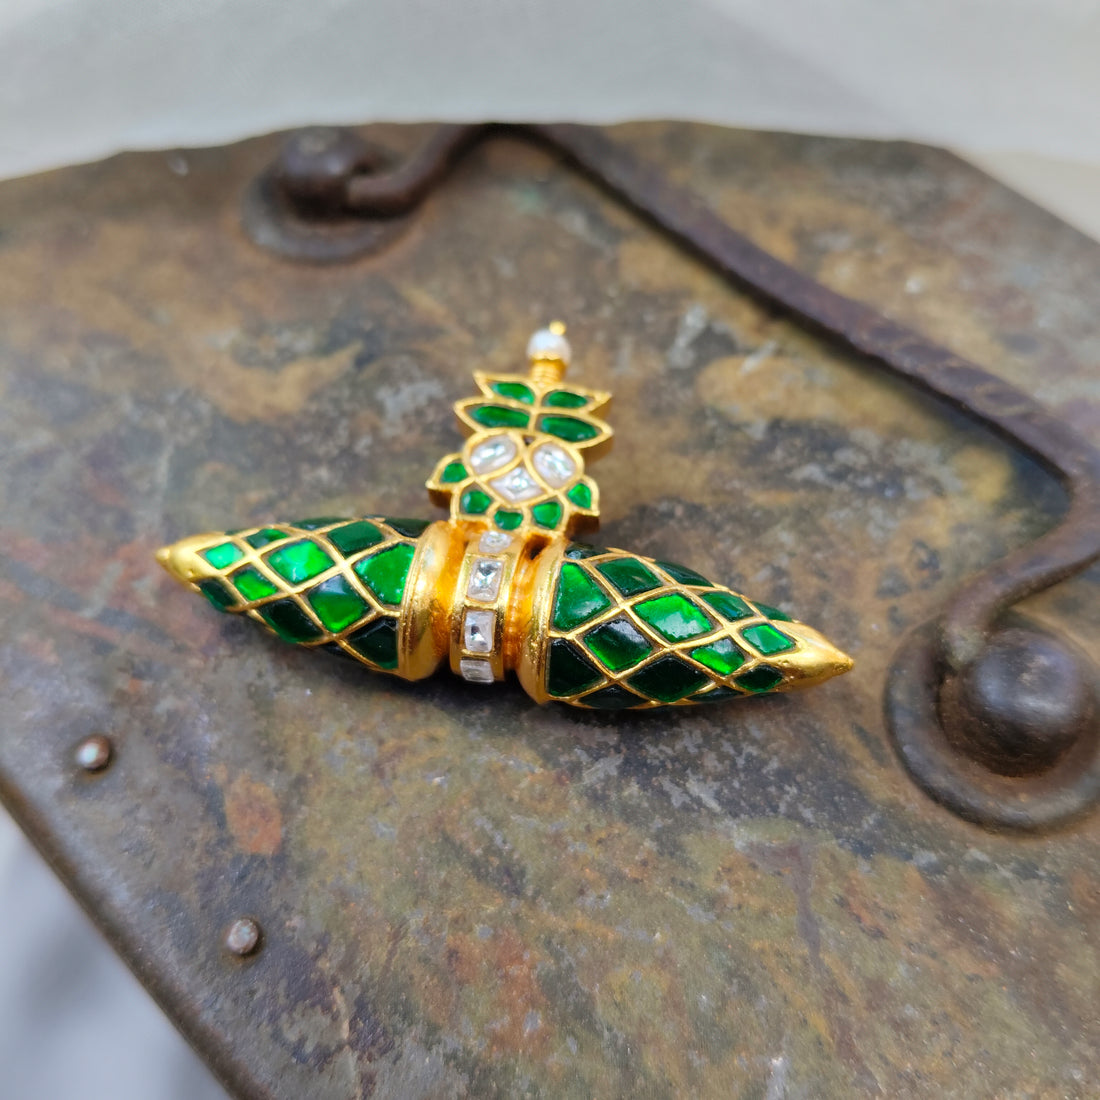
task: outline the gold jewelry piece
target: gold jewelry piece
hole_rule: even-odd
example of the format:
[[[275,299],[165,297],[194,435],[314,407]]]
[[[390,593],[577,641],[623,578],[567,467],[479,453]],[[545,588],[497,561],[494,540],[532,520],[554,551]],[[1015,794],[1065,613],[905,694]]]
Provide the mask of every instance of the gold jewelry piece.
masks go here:
[[[598,527],[599,491],[585,464],[609,449],[613,431],[601,417],[610,403],[610,394],[562,383],[572,352],[557,321],[530,338],[528,375],[475,375],[479,393],[454,405],[467,444],[441,460],[427,484],[432,501],[451,510],[449,519],[435,522],[392,518],[320,518],[190,537],[158,551],[157,558],[170,573],[223,611],[246,615],[289,642],[348,655],[371,668],[414,680],[429,676],[446,657],[453,672],[472,682],[495,683],[513,669],[527,693],[538,703],[554,700],[601,710],[701,703],[813,685],[850,669],[853,661],[812,628],[678,565],[572,540],[575,535]]]

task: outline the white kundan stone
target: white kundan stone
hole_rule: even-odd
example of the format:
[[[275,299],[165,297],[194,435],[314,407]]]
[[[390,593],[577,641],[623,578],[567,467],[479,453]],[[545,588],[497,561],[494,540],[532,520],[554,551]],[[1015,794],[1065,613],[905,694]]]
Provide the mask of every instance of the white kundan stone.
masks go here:
[[[495,627],[495,613],[487,610],[466,610],[464,618],[463,628],[464,634],[464,647],[468,652],[478,654],[488,654],[492,652]]]
[[[507,549],[512,544],[512,537],[503,531],[489,530],[482,534],[479,541],[479,551],[486,553],[498,553]]]
[[[494,490],[511,502],[516,503],[524,501],[540,495],[543,491],[525,467],[517,466],[506,474],[494,480],[490,483]]]
[[[559,488],[569,482],[576,475],[576,464],[566,451],[557,444],[545,443],[535,449],[532,460],[536,471],[552,487]]]
[[[516,445],[514,440],[506,435],[497,435],[486,439],[473,448],[470,455],[470,463],[476,473],[481,474],[501,468],[513,459],[516,453]]]
[[[490,662],[483,658],[462,658],[459,663],[460,673],[466,681],[478,683],[490,683],[495,682]]]
[[[467,592],[468,598],[489,602],[495,600],[499,591],[503,569],[503,564],[500,560],[478,558],[473,564],[469,577]]]

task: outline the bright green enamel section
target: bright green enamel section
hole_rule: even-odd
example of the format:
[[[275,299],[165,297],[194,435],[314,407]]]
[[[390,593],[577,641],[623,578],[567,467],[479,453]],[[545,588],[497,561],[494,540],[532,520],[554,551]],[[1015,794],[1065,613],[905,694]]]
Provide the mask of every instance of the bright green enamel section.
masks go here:
[[[708,683],[708,677],[673,654],[659,659],[632,676],[626,681],[629,686],[660,702],[667,703],[676,702],[695,692]]]
[[[744,664],[746,658],[740,649],[728,638],[723,638],[711,644],[699,647],[691,651],[691,656],[697,661],[723,677],[730,675]]]
[[[334,564],[331,558],[319,545],[307,539],[293,542],[282,546],[268,555],[266,561],[279,575],[292,584],[305,582],[323,572]]]
[[[636,559],[630,558],[619,558],[597,564],[597,570],[612,583],[619,592],[625,596],[632,596],[661,586],[662,582],[646,565]]]
[[[539,430],[570,442],[576,443],[588,441],[596,437],[599,433],[598,429],[589,423],[573,417],[548,415],[540,418],[538,424]]]
[[[328,532],[327,537],[343,555],[349,556],[372,546],[384,540],[385,536],[381,530],[373,524],[365,520],[357,520]]]
[[[454,461],[447,464],[444,468],[441,475],[441,480],[444,484],[459,482],[463,480],[468,476],[468,471],[462,462]]]
[[[671,642],[682,641],[709,632],[712,628],[711,621],[696,605],[679,593],[670,593],[637,603],[634,610],[646,623]]]
[[[495,514],[495,522],[497,526],[505,530],[513,530],[521,524],[523,519],[522,513],[508,510],[498,510]]]
[[[491,385],[493,391],[501,396],[519,401],[525,404],[532,404],[534,400],[534,395],[531,389],[524,383],[515,381],[500,381]]]
[[[532,507],[532,516],[536,524],[545,528],[555,528],[562,517],[562,507],[558,501],[544,501]]]
[[[569,631],[590,619],[611,605],[609,598],[581,566],[567,561],[562,564],[554,603],[553,625],[558,631]]]
[[[486,512],[492,502],[491,497],[481,489],[469,489],[462,496],[460,504],[462,511],[471,514],[482,514]]]
[[[326,629],[333,633],[337,633],[361,618],[368,609],[368,605],[352,587],[343,575],[337,574],[309,591],[308,598],[311,605]]]
[[[741,598],[731,593],[723,591],[716,591],[712,592],[701,593],[701,597],[722,616],[729,621],[735,621],[754,616],[754,609]]]
[[[473,407],[470,411],[470,415],[478,423],[491,428],[498,428],[502,427],[513,428],[527,427],[529,420],[529,415],[524,411],[503,406],[486,404]]]
[[[771,655],[789,651],[796,647],[794,640],[770,624],[765,622],[744,628],[740,635],[764,655]]]
[[[587,509],[591,507],[592,503],[592,493],[590,487],[583,482],[579,482],[567,492],[567,499],[580,508]]]
[[[584,646],[607,668],[614,672],[620,672],[638,664],[653,651],[653,646],[625,615],[620,615],[588,631],[583,637]]]
[[[555,390],[545,396],[544,404],[551,407],[568,408],[580,408],[588,404],[588,398],[580,394],[566,390]]]
[[[201,556],[212,566],[217,569],[224,569],[242,558],[245,554],[233,542],[225,542],[202,552]]]
[[[401,605],[409,569],[415,555],[415,547],[402,543],[390,547],[358,562],[354,567],[357,574],[380,602],[394,606]]]
[[[233,573],[230,578],[240,593],[250,602],[259,600],[275,594],[279,588],[253,566],[247,566]]]

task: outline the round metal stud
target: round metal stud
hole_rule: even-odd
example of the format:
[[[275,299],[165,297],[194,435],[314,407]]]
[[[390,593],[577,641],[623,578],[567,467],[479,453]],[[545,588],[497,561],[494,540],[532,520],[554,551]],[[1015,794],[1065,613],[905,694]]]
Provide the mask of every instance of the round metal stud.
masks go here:
[[[110,762],[112,755],[112,745],[110,739],[101,734],[95,734],[84,739],[77,745],[74,751],[74,760],[79,767],[88,772],[96,772],[105,768]]]
[[[224,947],[233,954],[242,957],[252,954],[259,946],[261,938],[261,929],[257,921],[250,917],[241,917],[232,922],[226,931],[224,938]]]

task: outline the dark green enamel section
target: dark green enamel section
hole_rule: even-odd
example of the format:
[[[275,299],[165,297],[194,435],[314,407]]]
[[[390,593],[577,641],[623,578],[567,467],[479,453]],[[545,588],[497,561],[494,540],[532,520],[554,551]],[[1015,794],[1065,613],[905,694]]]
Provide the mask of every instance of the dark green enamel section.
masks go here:
[[[369,661],[384,669],[393,669],[397,667],[398,647],[397,620],[387,615],[375,620],[364,628],[348,636],[345,640],[352,649]]]
[[[790,651],[796,647],[795,641],[769,623],[761,623],[744,628],[740,635],[764,655],[770,655]]]
[[[430,526],[432,521],[423,519],[399,517],[395,518],[386,517],[384,521],[394,530],[401,534],[411,538],[417,538]]]
[[[326,536],[343,555],[349,556],[372,546],[384,540],[385,536],[381,530],[373,524],[365,520],[358,520],[329,531]]]
[[[529,386],[521,382],[511,381],[501,381],[492,384],[491,389],[500,396],[520,401],[525,404],[532,404],[535,396]]]
[[[403,543],[394,545],[356,563],[354,567],[355,572],[380,602],[394,606],[401,605],[409,569],[415,555],[415,547]]]
[[[631,596],[659,587],[663,582],[639,560],[631,558],[619,558],[597,564],[596,569],[613,584],[618,591],[625,596]]]
[[[544,416],[539,419],[538,426],[539,430],[572,443],[584,442],[595,438],[599,433],[596,427],[580,419],[564,416]]]
[[[468,472],[463,463],[455,461],[447,464],[444,468],[441,475],[441,481],[444,483],[450,483],[459,482],[463,480],[468,476]]]
[[[505,530],[513,530],[521,524],[523,519],[522,513],[508,510],[498,510],[495,514],[495,522],[497,526]]]
[[[564,556],[569,559],[578,560],[582,560],[607,553],[607,549],[582,542],[573,542],[567,549]]]
[[[710,586],[712,582],[696,572],[681,565],[662,561],[657,561],[658,565],[675,580],[682,584],[692,586]]]
[[[233,542],[225,542],[202,552],[201,556],[212,566],[217,569],[224,569],[242,558],[245,554]]]
[[[543,403],[548,406],[560,408],[583,408],[588,402],[588,398],[580,394],[566,390],[555,390],[546,395]]]
[[[583,636],[584,645],[607,668],[614,672],[621,672],[638,664],[653,651],[653,646],[625,615],[620,615],[594,628]]]
[[[307,581],[323,572],[334,564],[328,554],[317,544],[310,540],[306,539],[289,543],[270,553],[266,558],[267,564],[289,583],[296,584]]]
[[[634,608],[635,613],[667,640],[673,642],[682,641],[709,632],[714,626],[707,616],[691,601],[679,593],[670,593],[637,603]]]
[[[609,598],[583,568],[571,561],[562,563],[554,602],[553,625],[559,631],[569,631],[587,621],[611,605]]]
[[[278,587],[254,567],[250,565],[243,568],[232,574],[230,578],[242,595],[250,602],[260,600],[272,595],[279,591]]]
[[[260,610],[260,615],[275,631],[283,639],[292,643],[300,643],[312,641],[322,636],[321,631],[293,599],[283,599],[267,605]]]
[[[307,530],[311,531],[334,524],[346,521],[346,517],[318,517],[302,520],[293,521],[290,525],[303,530]]]
[[[789,622],[794,621],[791,616],[776,608],[766,604],[756,601],[756,606],[761,614],[772,620]]]
[[[352,587],[343,575],[337,573],[308,592],[308,600],[326,629],[333,633],[337,633],[349,626],[362,617],[370,607]]]
[[[724,678],[739,669],[745,662],[746,658],[744,653],[728,638],[722,638],[717,641],[708,645],[699,647],[691,651],[691,656],[697,661]]]
[[[580,508],[589,509],[592,504],[592,493],[590,487],[586,484],[582,482],[578,482],[567,492],[567,499]]]
[[[629,686],[660,702],[669,703],[678,701],[695,692],[708,683],[708,677],[679,658],[670,654],[659,659],[632,676],[626,681]]]
[[[273,528],[265,528],[246,537],[246,540],[252,548],[259,549],[278,541],[284,540],[289,537],[286,533]]]
[[[770,691],[783,682],[784,678],[783,673],[777,669],[766,665],[759,665],[738,677],[735,682],[741,689],[754,693],[760,693]]]
[[[562,508],[560,503],[556,501],[544,501],[532,507],[532,516],[536,524],[545,528],[555,528],[560,521],[562,514]]]
[[[492,498],[486,493],[479,489],[473,488],[466,491],[461,497],[460,506],[463,512],[470,514],[482,514],[486,512],[492,502]]]
[[[728,621],[735,621],[754,616],[754,609],[739,597],[731,593],[723,591],[700,593],[702,599],[706,602]]]
[[[486,427],[495,428],[516,428],[527,427],[529,420],[529,415],[521,410],[495,405],[488,404],[473,407],[469,413],[476,422]]]
[[[694,703],[715,703],[738,697],[741,693],[724,686],[717,686],[713,690],[699,693],[693,696],[691,701]]]
[[[547,689],[550,695],[561,698],[573,695],[590,687],[604,678],[597,668],[580,653],[571,643],[564,639],[556,639],[550,644],[547,674]]]
[[[216,579],[211,578],[198,582],[198,588],[213,606],[222,612],[236,603],[235,596],[229,588]]]
[[[617,684],[613,684],[603,689],[594,692],[586,696],[580,701],[583,705],[597,709],[610,710],[617,710],[630,708],[647,702],[636,694]]]

